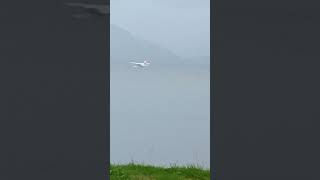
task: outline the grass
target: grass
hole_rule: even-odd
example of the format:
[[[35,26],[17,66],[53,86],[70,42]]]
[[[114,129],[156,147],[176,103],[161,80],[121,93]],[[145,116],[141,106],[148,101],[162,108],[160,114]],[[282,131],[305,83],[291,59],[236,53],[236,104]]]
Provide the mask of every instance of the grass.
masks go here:
[[[146,165],[131,163],[126,165],[111,165],[110,174],[110,180],[210,180],[210,170],[206,170],[196,166],[184,166],[186,167],[172,166],[167,168],[165,167],[159,167],[148,165]]]

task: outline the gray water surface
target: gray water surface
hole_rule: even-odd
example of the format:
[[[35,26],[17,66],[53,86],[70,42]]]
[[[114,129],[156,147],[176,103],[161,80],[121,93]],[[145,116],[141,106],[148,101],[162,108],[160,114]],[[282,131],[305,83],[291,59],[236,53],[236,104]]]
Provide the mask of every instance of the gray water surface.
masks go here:
[[[169,68],[152,66],[147,69],[141,69],[131,68],[128,64],[122,63],[117,64],[111,64],[111,102],[110,106],[111,110],[111,163],[127,163],[132,161],[149,164],[167,166],[173,164],[183,165],[194,164],[209,167],[210,157],[210,72],[208,68],[178,67]]]

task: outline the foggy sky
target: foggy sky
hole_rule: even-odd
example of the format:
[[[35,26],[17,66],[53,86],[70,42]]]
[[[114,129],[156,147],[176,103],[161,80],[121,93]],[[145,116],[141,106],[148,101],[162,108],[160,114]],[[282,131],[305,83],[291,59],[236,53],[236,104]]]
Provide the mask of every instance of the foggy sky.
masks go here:
[[[130,31],[131,33],[144,39],[152,41],[164,47],[169,49],[181,57],[189,58],[195,56],[209,56],[210,40],[209,42],[210,34],[210,0],[199,0],[195,1],[187,0],[138,0],[134,1],[130,0],[111,0],[111,23]]]
[[[190,164],[210,167],[210,85],[209,68],[203,68],[199,62],[209,61],[208,58],[195,58],[181,64],[185,60],[173,55],[171,51],[177,55],[186,58],[197,56],[209,56],[209,7],[209,0],[203,0],[197,4],[192,0],[139,0],[132,2],[132,0],[111,0],[111,22],[110,53],[111,57],[110,78],[110,157],[113,164],[133,162],[157,165],[168,165],[173,164],[185,165]],[[145,57],[152,57],[152,65],[145,69],[134,69],[127,62],[131,60]]]

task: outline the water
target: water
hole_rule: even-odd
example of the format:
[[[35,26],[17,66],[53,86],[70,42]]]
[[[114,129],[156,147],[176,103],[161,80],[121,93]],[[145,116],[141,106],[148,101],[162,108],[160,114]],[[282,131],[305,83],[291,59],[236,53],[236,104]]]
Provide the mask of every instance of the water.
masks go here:
[[[110,106],[111,110],[111,163],[127,163],[132,161],[149,164],[167,166],[173,164],[181,165],[194,164],[200,165],[204,167],[209,167],[210,155],[210,77],[208,68],[178,67],[171,68],[167,67],[151,67],[147,69],[136,69],[132,68],[126,64],[111,65],[111,102]]]

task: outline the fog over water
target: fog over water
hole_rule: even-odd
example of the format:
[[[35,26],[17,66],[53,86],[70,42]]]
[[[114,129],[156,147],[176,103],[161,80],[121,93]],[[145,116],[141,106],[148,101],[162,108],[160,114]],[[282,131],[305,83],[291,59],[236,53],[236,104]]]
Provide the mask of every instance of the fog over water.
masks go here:
[[[206,56],[210,56],[210,0],[131,0],[111,0],[111,13],[110,22],[119,26],[142,38],[155,42],[160,45],[169,49],[181,57]]]
[[[149,164],[163,165],[178,164],[182,165],[189,164],[196,164],[209,167],[210,157],[210,81],[209,54],[206,50],[182,56],[178,53],[179,49],[177,44],[166,46],[155,36],[152,40],[149,36],[142,37],[124,26],[131,26],[122,22],[118,24],[115,20],[117,16],[116,9],[112,10],[115,3],[111,0],[111,41],[111,69],[111,102],[110,106],[111,120],[111,162],[116,163],[127,163],[131,161],[141,162]],[[143,61],[143,58],[151,58],[151,66],[144,69],[132,68],[128,61]],[[165,8],[170,1],[162,1],[157,7]],[[196,37],[195,31],[184,32],[192,37]],[[171,8],[191,8],[189,7],[176,7],[181,1],[177,1]],[[187,44],[186,49],[190,48],[191,44]],[[200,36],[206,36],[209,40],[209,34]],[[169,41],[174,41],[172,36]],[[122,4],[127,0],[121,0]],[[204,42],[203,47],[208,46]],[[179,43],[184,46],[183,42]]]

